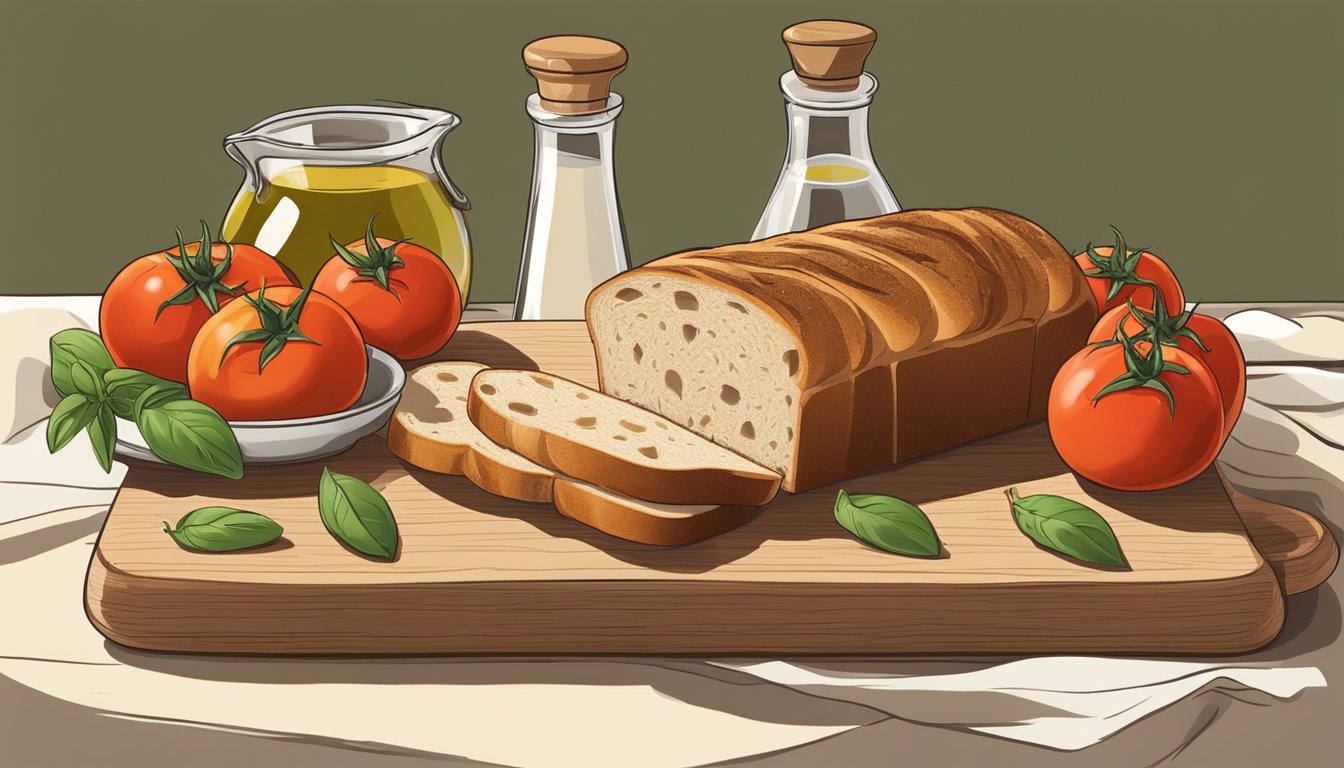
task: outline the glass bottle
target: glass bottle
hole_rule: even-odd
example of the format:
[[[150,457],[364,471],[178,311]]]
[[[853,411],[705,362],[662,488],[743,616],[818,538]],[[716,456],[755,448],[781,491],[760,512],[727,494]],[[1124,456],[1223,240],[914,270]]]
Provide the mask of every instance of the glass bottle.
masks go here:
[[[863,64],[877,37],[874,29],[847,21],[810,21],[791,26],[782,33],[795,67],[781,77],[780,86],[785,98],[789,130],[787,154],[778,181],[753,234],[752,240],[803,230],[843,220],[871,217],[900,210],[897,200],[874,160],[868,136],[868,110],[878,86],[875,77],[863,71]]]
[[[623,108],[621,95],[610,92],[610,81],[626,66],[626,50],[615,42],[593,37],[561,36],[538,39],[524,47],[523,60],[538,84],[538,91],[527,98],[527,110],[536,130],[532,186],[515,309],[515,320],[583,319],[587,294],[595,286],[629,267],[628,249],[616,191],[612,151],[616,118]]]

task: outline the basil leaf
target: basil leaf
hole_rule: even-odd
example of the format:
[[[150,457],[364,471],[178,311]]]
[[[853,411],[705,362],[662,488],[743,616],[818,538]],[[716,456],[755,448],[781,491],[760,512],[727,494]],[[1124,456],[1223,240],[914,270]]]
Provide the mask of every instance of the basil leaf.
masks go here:
[[[168,385],[152,385],[146,388],[137,396],[130,409],[132,418],[138,421],[146,408],[156,407],[172,401],[189,399],[185,390],[186,389],[169,381]]]
[[[139,412],[136,423],[148,446],[155,455],[169,463],[197,471],[238,479],[244,474],[240,448],[228,424],[216,411],[197,401],[184,399],[160,403],[145,407]]]
[[[101,381],[101,372],[96,371],[92,366],[81,360],[75,360],[71,362],[70,373],[70,381],[76,393],[84,395],[93,400],[101,402],[105,396],[105,390]]]
[[[193,510],[180,519],[175,530],[165,521],[164,529],[182,548],[210,552],[227,552],[263,546],[272,543],[282,535],[283,528],[268,517],[254,512],[219,506],[212,506]]]
[[[139,370],[116,368],[103,373],[103,378],[110,404],[115,415],[130,420],[135,418],[134,406],[143,392],[152,388],[161,393],[165,399],[178,399],[187,397],[186,387],[179,383],[160,378]],[[174,393],[176,397],[168,397],[168,393]]]
[[[72,395],[78,391],[71,378],[71,367],[74,361],[81,361],[90,366],[99,377],[105,372],[116,367],[101,339],[97,334],[85,329],[72,328],[61,331],[50,338],[51,370],[50,374],[53,384],[58,392],[63,395]]]
[[[95,456],[105,473],[111,472],[113,454],[115,445],[116,433],[115,417],[108,403],[103,403],[97,407],[95,418],[88,424],[88,432]]]
[[[373,488],[357,478],[332,472],[324,467],[318,490],[319,511],[323,524],[333,536],[351,548],[366,555],[390,560],[395,557],[398,544],[398,533],[396,521],[386,500]]]
[[[1087,563],[1111,566],[1128,567],[1117,539],[1109,524],[1094,510],[1068,498],[1046,494],[1018,497],[1015,487],[1007,492],[1018,529],[1040,546]]]
[[[835,517],[840,524],[861,540],[875,547],[898,554],[935,559],[941,552],[941,543],[932,524],[918,507],[895,497],[878,494],[856,494],[852,496],[841,490],[835,503]]]
[[[82,394],[76,393],[63,398],[53,410],[47,425],[47,443],[50,453],[54,453],[65,447],[76,435],[93,421],[99,411],[99,404]]]

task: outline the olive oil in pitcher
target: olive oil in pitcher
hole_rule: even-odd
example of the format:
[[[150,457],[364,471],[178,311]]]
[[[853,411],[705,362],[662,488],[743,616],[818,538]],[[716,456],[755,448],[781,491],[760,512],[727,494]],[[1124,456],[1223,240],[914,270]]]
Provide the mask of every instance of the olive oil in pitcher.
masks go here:
[[[465,232],[440,186],[432,177],[412,169],[388,166],[294,166],[273,174],[261,195],[244,187],[224,223],[224,237],[231,242],[248,242],[271,254],[292,269],[306,285],[333,253],[328,235],[343,243],[360,239],[371,216],[378,213],[378,235],[391,239],[407,239],[436,253],[451,268],[463,291],[470,278]]]
[[[243,167],[247,175],[223,221],[222,234],[227,241],[252,244],[283,262],[307,285],[334,252],[330,239],[345,243],[361,239],[371,218],[376,215],[379,236],[408,240],[437,254],[453,272],[465,305],[472,273],[469,237],[463,214],[470,204],[444,172],[438,150],[445,135],[459,123],[456,116],[438,109],[371,106],[347,106],[298,110],[273,117],[225,140],[225,150]]]

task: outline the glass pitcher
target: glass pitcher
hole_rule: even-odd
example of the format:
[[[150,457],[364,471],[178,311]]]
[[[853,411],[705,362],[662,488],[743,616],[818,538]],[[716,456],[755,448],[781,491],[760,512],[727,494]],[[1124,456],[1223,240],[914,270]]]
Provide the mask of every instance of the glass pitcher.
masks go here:
[[[335,106],[295,110],[278,114],[224,140],[225,151],[244,168],[246,176],[225,217],[221,234],[226,241],[252,244],[282,261],[307,285],[334,252],[330,238],[345,243],[361,239],[372,217],[377,214],[376,235],[393,240],[407,239],[436,253],[453,270],[465,307],[471,278],[470,244],[464,213],[471,205],[444,170],[439,151],[445,136],[461,122],[455,114],[434,109],[381,106]]]

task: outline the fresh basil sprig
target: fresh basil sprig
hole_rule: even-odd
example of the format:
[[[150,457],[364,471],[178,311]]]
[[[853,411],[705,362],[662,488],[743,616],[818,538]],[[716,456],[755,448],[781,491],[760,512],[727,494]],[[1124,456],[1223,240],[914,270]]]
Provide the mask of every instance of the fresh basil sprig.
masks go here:
[[[898,498],[880,494],[848,494],[841,489],[835,503],[835,516],[838,523],[861,540],[875,547],[898,554],[926,558],[937,558],[941,552],[941,543],[933,526],[924,513],[916,506]]]
[[[53,453],[65,446],[81,431],[87,429],[95,456],[104,472],[110,472],[115,438],[115,421],[100,372],[93,366],[80,359],[69,359],[63,367],[62,386],[68,386],[71,392],[57,404],[48,422],[47,437],[49,451]],[[53,384],[57,383],[53,374]]]
[[[51,368],[51,380],[57,391],[64,396],[72,395],[78,391],[73,383],[71,370],[74,362],[79,361],[90,367],[96,375],[100,376],[117,367],[100,338],[95,332],[80,328],[72,328],[58,332],[50,338]]]
[[[209,552],[227,552],[263,546],[272,543],[283,534],[283,529],[278,523],[259,513],[220,506],[211,506],[193,510],[182,517],[174,530],[165,520],[163,530],[181,546],[187,549]]]
[[[1015,487],[1005,492],[1010,501],[1015,522],[1023,534],[1042,547],[1087,563],[1110,566],[1128,567],[1114,532],[1104,518],[1092,509],[1068,498],[1045,494],[1019,497]]]
[[[55,453],[66,445],[81,431],[88,431],[95,455],[105,472],[110,472],[116,437],[116,416],[135,421],[150,450],[165,462],[198,471],[236,479],[243,476],[242,452],[227,422],[208,405],[189,399],[186,386],[141,371],[117,367],[98,335],[83,329],[66,329],[51,338],[51,381],[63,396],[49,419],[47,434],[49,452]]]
[[[395,558],[399,540],[397,523],[387,502],[382,495],[366,483],[351,476],[335,473],[324,467],[318,490],[319,514],[324,525],[335,538],[356,551],[372,557],[390,560]]]

